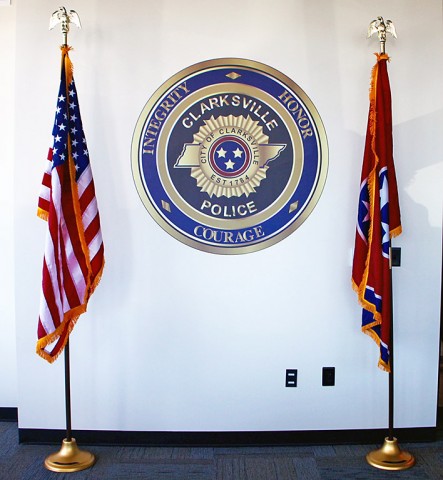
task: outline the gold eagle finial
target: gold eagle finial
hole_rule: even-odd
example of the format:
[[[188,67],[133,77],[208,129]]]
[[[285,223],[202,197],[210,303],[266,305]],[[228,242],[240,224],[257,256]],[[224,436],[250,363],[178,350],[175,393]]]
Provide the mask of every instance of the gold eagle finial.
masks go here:
[[[375,33],[377,32],[380,43],[380,53],[384,54],[385,52],[386,34],[389,33],[395,38],[397,38],[395,27],[391,20],[386,20],[386,23],[381,16],[379,16],[374,20],[370,24],[368,30],[368,34],[367,38],[369,38]]]
[[[67,36],[71,23],[75,25],[79,28],[81,28],[81,24],[80,19],[77,13],[73,10],[67,11],[65,7],[61,6],[52,14],[50,18],[49,29],[53,29],[56,25],[60,23],[64,41],[64,45],[67,45]]]

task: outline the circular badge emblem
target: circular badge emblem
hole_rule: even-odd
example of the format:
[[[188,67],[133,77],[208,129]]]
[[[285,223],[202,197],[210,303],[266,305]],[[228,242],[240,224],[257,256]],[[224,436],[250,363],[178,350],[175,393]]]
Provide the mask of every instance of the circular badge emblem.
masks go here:
[[[326,136],[320,117],[307,95],[291,80],[273,68],[256,62],[240,59],[217,59],[192,66],[178,73],[159,88],[145,106],[137,122],[132,145],[132,167],[137,190],[146,208],[159,225],[176,238],[188,245],[207,252],[223,254],[239,254],[257,251],[277,243],[298,228],[309,215],[318,201],[326,179],[328,157]]]

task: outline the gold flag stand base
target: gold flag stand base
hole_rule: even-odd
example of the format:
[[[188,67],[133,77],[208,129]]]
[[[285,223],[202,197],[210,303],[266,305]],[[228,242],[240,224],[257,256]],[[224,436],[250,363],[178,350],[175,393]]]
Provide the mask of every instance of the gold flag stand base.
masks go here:
[[[63,440],[61,449],[56,453],[49,455],[45,460],[44,465],[49,470],[57,472],[74,472],[86,469],[92,466],[95,462],[95,456],[91,453],[79,449],[77,445],[76,441],[73,437],[69,442],[67,439]]]
[[[372,466],[380,469],[389,470],[405,470],[411,467],[415,464],[415,458],[412,454],[400,450],[396,439],[394,436],[391,440],[386,436],[383,446],[378,450],[370,452],[366,457],[367,462]]]

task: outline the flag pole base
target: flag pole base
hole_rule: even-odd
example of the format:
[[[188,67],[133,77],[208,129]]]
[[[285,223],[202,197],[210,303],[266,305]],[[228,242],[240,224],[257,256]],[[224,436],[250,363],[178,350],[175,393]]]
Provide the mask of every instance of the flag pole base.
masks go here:
[[[89,452],[80,450],[77,446],[76,440],[73,438],[69,441],[66,439],[63,440],[61,449],[56,453],[50,455],[45,459],[44,466],[49,470],[56,472],[67,472],[67,473],[79,471],[89,468],[95,463],[95,456]]]
[[[396,437],[390,439],[386,437],[383,445],[380,449],[370,452],[366,457],[367,462],[373,467],[386,470],[405,470],[412,467],[415,463],[415,457],[411,454],[405,451],[401,451],[398,445]]]

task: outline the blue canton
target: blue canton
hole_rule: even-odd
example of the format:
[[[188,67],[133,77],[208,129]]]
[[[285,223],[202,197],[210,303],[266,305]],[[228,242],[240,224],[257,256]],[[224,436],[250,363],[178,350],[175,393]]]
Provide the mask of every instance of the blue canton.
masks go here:
[[[52,133],[54,138],[52,157],[54,168],[62,164],[67,160],[69,155],[68,144],[68,140],[70,137],[71,153],[76,171],[76,182],[89,164],[89,155],[82,125],[79,107],[77,101],[77,93],[74,81],[73,79],[68,88],[66,88],[66,75],[63,67],[57,105],[54,125]]]

